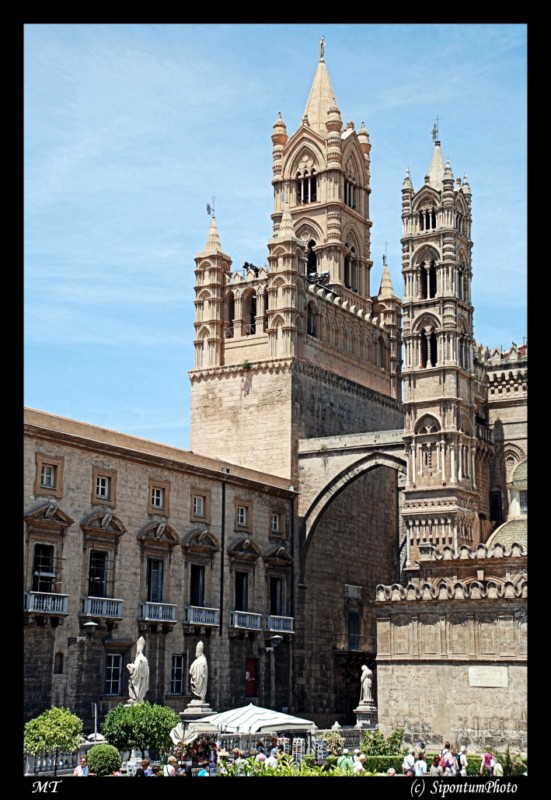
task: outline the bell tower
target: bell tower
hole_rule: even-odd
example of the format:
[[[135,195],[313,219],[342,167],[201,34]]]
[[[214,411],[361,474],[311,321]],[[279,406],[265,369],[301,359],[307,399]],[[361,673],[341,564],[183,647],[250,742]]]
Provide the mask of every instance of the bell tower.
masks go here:
[[[435,129],[433,157],[422,186],[415,192],[408,168],[402,187],[402,266],[404,293],[402,308],[403,368],[403,392],[405,419],[404,439],[408,468],[403,508],[408,547],[407,564],[411,567],[429,545],[471,545],[479,540],[477,509],[477,444],[473,323],[473,307],[471,303],[471,192],[467,178],[455,180],[449,162],[445,164]]]
[[[262,471],[268,467],[271,472],[298,484],[298,440],[305,438],[401,428],[403,419],[400,403],[400,299],[394,295],[388,272],[383,277],[379,293],[371,297],[370,278],[371,267],[369,202],[370,192],[370,141],[363,123],[358,131],[350,121],[344,127],[326,65],[323,39],[319,59],[300,125],[290,138],[281,113],[277,117],[272,132],[274,210],[266,265],[257,266],[245,260],[241,269],[231,271],[231,258],[223,252],[213,217],[205,250],[196,257],[195,369],[191,370],[191,415],[190,438],[192,450]]]

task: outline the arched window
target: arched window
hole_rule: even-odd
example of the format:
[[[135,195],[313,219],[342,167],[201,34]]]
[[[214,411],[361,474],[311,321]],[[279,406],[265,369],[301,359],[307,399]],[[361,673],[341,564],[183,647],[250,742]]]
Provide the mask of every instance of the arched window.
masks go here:
[[[426,368],[437,366],[438,361],[437,342],[436,331],[431,327],[425,327],[421,332],[421,367]]]
[[[308,242],[307,249],[307,274],[312,274],[317,272],[317,256],[314,249],[316,245],[316,241],[312,239]]]
[[[354,291],[358,291],[357,284],[357,264],[355,247],[347,244],[345,245],[350,250],[345,254],[344,267],[344,281],[345,287]]]
[[[386,349],[384,340],[382,336],[378,338],[377,347],[377,366],[383,369],[386,368]]]
[[[233,292],[230,291],[227,296],[227,315],[226,338],[233,338],[234,332],[233,321],[235,317],[235,298]]]
[[[437,289],[437,274],[434,258],[429,261],[425,261],[420,264],[420,293],[421,299],[427,299],[436,297]]]
[[[256,334],[256,292],[252,290],[244,294],[243,301],[243,329],[244,335]]]
[[[297,203],[299,205],[317,201],[317,178],[316,171],[313,167],[310,172],[307,168],[302,172],[297,172],[296,180],[297,198]]]

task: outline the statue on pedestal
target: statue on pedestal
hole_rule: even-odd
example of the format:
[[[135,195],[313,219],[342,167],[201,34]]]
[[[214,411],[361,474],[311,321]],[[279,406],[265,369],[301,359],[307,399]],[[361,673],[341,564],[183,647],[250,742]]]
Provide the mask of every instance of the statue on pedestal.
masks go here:
[[[373,704],[374,702],[371,689],[372,689],[372,672],[367,665],[362,665],[361,682],[361,689],[360,704]]]
[[[137,642],[137,650],[135,659],[133,663],[126,665],[130,675],[128,684],[129,698],[129,703],[134,704],[142,702],[149,687],[149,667],[147,659],[143,653],[145,641],[141,635]]]
[[[196,647],[196,657],[190,667],[189,672],[191,679],[191,689],[194,696],[204,703],[206,698],[208,677],[208,667],[207,660],[204,654],[204,646],[202,641],[199,641]]]

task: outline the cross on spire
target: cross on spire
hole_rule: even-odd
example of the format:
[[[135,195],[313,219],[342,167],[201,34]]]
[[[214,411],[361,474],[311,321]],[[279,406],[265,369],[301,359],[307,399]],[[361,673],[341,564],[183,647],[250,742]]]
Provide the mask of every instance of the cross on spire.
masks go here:
[[[383,266],[387,266],[387,249],[388,243],[386,240],[384,243],[385,247],[385,251],[383,256],[382,257],[383,262]]]
[[[432,137],[434,142],[438,141],[439,137],[439,117],[437,114],[436,118],[432,131]]]
[[[214,205],[215,201],[215,197],[214,196],[210,199],[212,200],[212,205],[209,203],[207,203],[206,207],[207,213],[212,217],[216,216],[215,215],[215,210]]]

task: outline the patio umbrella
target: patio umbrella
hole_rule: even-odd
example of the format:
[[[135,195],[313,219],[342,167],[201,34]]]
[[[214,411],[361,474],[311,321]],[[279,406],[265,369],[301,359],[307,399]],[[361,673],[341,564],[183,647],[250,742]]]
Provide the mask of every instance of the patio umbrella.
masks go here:
[[[313,732],[316,728],[313,721],[254,705],[250,703],[249,705],[204,717],[194,721],[194,726],[207,725],[221,733],[238,733],[243,734],[276,732],[280,730],[304,730]]]

